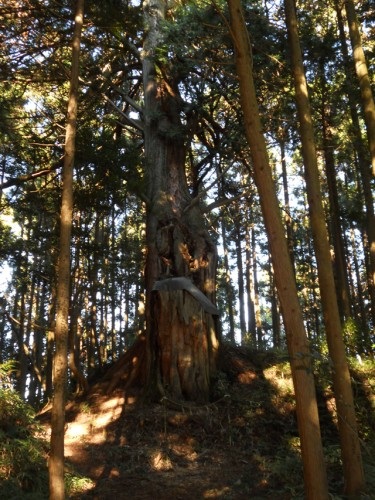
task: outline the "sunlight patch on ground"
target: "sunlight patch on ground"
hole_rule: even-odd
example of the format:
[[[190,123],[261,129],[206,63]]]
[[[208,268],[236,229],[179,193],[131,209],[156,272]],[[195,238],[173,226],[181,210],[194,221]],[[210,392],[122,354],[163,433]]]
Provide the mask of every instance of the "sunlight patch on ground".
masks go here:
[[[118,398],[113,398],[101,404],[100,408],[102,413],[94,419],[94,424],[92,425],[96,428],[100,428],[108,426],[110,423],[119,418],[122,412],[124,403],[124,397],[120,397]]]
[[[272,385],[278,389],[279,393],[283,396],[289,394],[293,394],[294,390],[293,383],[290,372],[290,366],[280,364],[268,368],[264,370],[264,376]]]
[[[161,451],[155,451],[157,452],[153,453],[150,459],[150,462],[153,469],[159,471],[167,471],[173,469],[173,465],[170,459],[166,454]]]
[[[179,445],[178,444],[174,444],[172,448],[174,453],[178,456],[181,457],[187,461],[191,462],[195,462],[199,457],[201,455],[196,452],[197,451],[192,450],[190,446],[187,446],[183,444]]]
[[[80,414],[76,420],[67,425],[65,436],[65,453],[67,457],[74,455],[74,443],[78,440],[84,441],[85,439],[89,440],[91,444],[95,444],[99,445],[107,441],[106,427],[121,416],[125,400],[122,396],[111,398],[101,403],[98,407],[98,414],[92,408]]]
[[[65,437],[66,440],[71,439],[77,439],[87,435],[88,431],[88,426],[87,422],[79,423],[81,422],[72,422],[74,423],[69,423],[66,430]]]
[[[229,491],[230,493],[230,488],[227,486],[220,488],[216,488],[208,490],[204,493],[203,498],[206,499],[214,499],[222,497],[228,495]]]

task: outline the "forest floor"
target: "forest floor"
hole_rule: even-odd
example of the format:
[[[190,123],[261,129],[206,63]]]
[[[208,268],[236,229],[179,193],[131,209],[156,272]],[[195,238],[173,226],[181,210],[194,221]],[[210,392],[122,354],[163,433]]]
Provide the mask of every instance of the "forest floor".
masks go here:
[[[68,407],[65,442],[69,498],[153,500],[206,499],[237,500],[270,498],[279,500],[303,498],[303,478],[290,370],[287,362],[241,349],[227,348],[225,370],[219,374],[211,404],[200,406],[176,403],[166,399],[157,404],[140,404],[135,397],[118,390],[109,396],[93,390],[88,398],[71,402]],[[318,391],[322,433],[332,498],[342,498],[343,482],[332,389],[327,379],[323,387]],[[357,394],[361,399],[360,422],[369,491],[375,491],[375,445],[371,440],[375,435],[374,410],[374,396],[371,390],[375,375],[363,376],[356,381]],[[375,498],[369,492],[362,499]]]

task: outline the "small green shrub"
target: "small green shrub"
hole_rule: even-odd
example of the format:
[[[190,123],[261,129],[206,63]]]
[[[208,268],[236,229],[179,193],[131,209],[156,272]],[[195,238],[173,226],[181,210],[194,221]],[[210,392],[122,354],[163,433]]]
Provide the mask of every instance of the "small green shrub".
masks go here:
[[[9,382],[9,372],[10,368],[0,364],[0,497],[14,499],[39,499],[48,498],[48,478],[45,446],[42,439],[35,437],[38,429],[35,421],[33,408],[23,401],[19,394],[12,388]]]

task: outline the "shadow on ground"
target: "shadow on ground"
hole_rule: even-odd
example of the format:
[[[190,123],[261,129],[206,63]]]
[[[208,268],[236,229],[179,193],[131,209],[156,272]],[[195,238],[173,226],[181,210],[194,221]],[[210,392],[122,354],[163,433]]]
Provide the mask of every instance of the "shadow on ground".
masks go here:
[[[143,405],[137,402],[137,396],[117,389],[109,396],[98,390],[84,400],[73,402],[67,411],[66,452],[68,468],[91,480],[84,487],[70,494],[70,498],[115,499],[216,499],[231,500],[273,498],[280,500],[303,498],[303,479],[291,377],[288,363],[254,359],[248,351],[240,349],[228,349],[222,362],[222,369],[217,380],[211,403],[203,406],[184,404],[166,399],[154,405]],[[332,416],[329,396],[322,390],[318,392],[323,441],[329,453],[327,465],[331,492],[337,498],[343,486],[337,432]]]

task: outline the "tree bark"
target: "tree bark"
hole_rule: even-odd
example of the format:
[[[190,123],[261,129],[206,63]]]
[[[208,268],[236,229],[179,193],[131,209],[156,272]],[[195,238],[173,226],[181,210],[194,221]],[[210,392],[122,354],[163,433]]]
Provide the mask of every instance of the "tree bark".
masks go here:
[[[310,218],[315,254],[317,261],[318,275],[324,321],[329,351],[333,364],[333,374],[334,387],[338,416],[338,422],[344,471],[346,493],[350,495],[358,495],[364,488],[364,476],[350,376],[342,333],[340,317],[332,265],[329,241],[325,220],[321,191],[313,126],[308,93],[308,89],[303,67],[302,56],[299,40],[294,0],[284,0],[286,21],[287,26],[295,91],[303,157]]]
[[[256,277],[255,268],[256,264],[255,259],[255,250],[252,246],[251,238],[253,229],[251,226],[251,211],[247,210],[246,218],[245,239],[246,272],[246,281],[247,303],[248,328],[249,340],[254,348],[257,345],[256,328],[255,299],[255,282],[254,278]]]
[[[246,341],[246,329],[245,306],[245,294],[244,273],[243,266],[242,247],[241,243],[242,239],[240,228],[238,226],[234,228],[235,235],[234,237],[236,248],[236,259],[237,263],[238,283],[238,295],[239,317],[239,322],[241,338],[241,344],[244,345]],[[238,221],[234,222],[237,226]]]
[[[145,180],[147,188],[147,205],[146,230],[147,250],[145,276],[146,294],[146,320],[149,388],[152,392],[167,393],[173,397],[204,400],[210,398],[206,378],[202,375],[203,365],[211,378],[215,369],[215,353],[218,347],[214,318],[208,319],[206,314],[198,315],[190,300],[185,303],[186,310],[181,313],[180,293],[166,295],[162,292],[153,290],[155,282],[172,277],[186,277],[213,302],[215,301],[216,249],[204,224],[204,218],[197,203],[192,203],[185,172],[187,125],[183,125],[180,118],[183,103],[178,90],[178,75],[170,76],[166,67],[162,72],[156,66],[157,50],[162,40],[161,26],[166,16],[167,2],[163,0],[145,1],[143,5],[146,30],[143,52],[145,171]],[[162,351],[166,349],[183,353],[182,339],[192,347],[187,354],[191,369],[196,369],[196,387],[190,384],[192,377],[190,369],[174,370],[175,359]],[[196,330],[202,338],[200,346],[205,350],[203,362],[196,362],[195,340],[186,336],[194,337]],[[176,322],[171,324],[166,313],[168,307]]]
[[[282,172],[283,191],[284,199],[284,206],[285,214],[284,219],[286,227],[287,240],[288,244],[289,252],[293,268],[295,264],[294,259],[294,238],[292,220],[290,213],[290,206],[288,181],[287,170],[286,154],[285,145],[284,132],[282,129],[280,133],[279,143],[280,149]]]
[[[285,326],[296,400],[296,407],[302,454],[306,495],[310,499],[322,500],[328,498],[328,487],[322,447],[314,381],[311,366],[311,356],[304,328],[303,319],[298,299],[293,269],[291,263],[270,166],[268,158],[266,145],[262,130],[251,67],[252,63],[251,48],[241,6],[240,0],[228,0],[231,32],[235,48],[237,73],[239,78],[242,109],[244,114],[245,130],[250,147],[254,172],[254,179],[258,189],[274,268],[276,282]]]
[[[341,9],[338,0],[335,0],[335,8],[338,21],[339,35],[342,52],[346,75],[346,89],[352,123],[352,129],[353,142],[358,158],[358,163],[362,186],[365,205],[367,241],[365,246],[366,266],[368,288],[371,304],[371,314],[373,325],[375,322],[375,223],[374,200],[373,190],[371,184],[371,171],[368,165],[368,156],[363,142],[357,107],[357,103],[355,98],[354,77],[352,73],[346,41],[344,26]],[[349,6],[350,17],[353,21],[355,26],[356,20],[355,11]],[[352,40],[361,43],[359,32],[353,34]],[[361,54],[361,45],[359,45],[358,54],[364,58],[364,53]],[[365,330],[368,330],[367,324]],[[370,103],[369,109],[372,108]]]
[[[224,262],[225,282],[224,281],[225,293],[226,307],[228,311],[228,317],[229,327],[228,338],[231,343],[235,346],[235,326],[234,315],[235,311],[234,306],[234,295],[231,275],[228,256],[229,250],[226,232],[226,226],[225,217],[223,217],[221,223],[221,232],[224,258]]]
[[[327,105],[323,99],[322,106],[322,141],[329,200],[330,214],[330,232],[334,249],[334,259],[337,296],[342,324],[352,316],[351,307],[349,285],[347,270],[345,250],[343,239],[342,225],[340,221],[340,210],[335,169],[334,154],[333,156],[334,147],[331,127],[330,123],[331,119],[330,109],[326,109]],[[322,64],[322,96],[327,95],[325,87],[324,64]]]
[[[73,175],[77,114],[79,61],[80,43],[83,19],[84,0],[77,0],[76,5],[72,52],[72,63],[69,99],[68,103],[64,162],[62,176],[62,201],[60,219],[60,238],[58,272],[56,319],[55,336],[54,379],[53,402],[51,416],[51,448],[49,460],[49,483],[51,500],[63,500],[65,496],[64,475],[64,438],[65,416],[65,397],[67,381],[67,369],[68,365],[67,354],[69,323],[70,279],[70,250],[73,204]]]
[[[372,175],[375,176],[375,106],[371,86],[371,82],[368,71],[366,59],[362,46],[361,38],[358,21],[353,0],[347,0],[344,2],[350,37],[356,74],[357,75],[360,89],[368,140],[368,143],[371,157]]]

